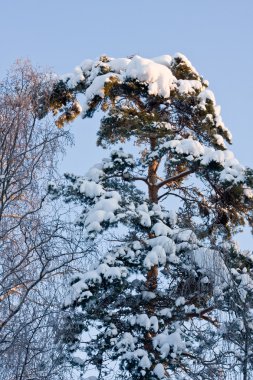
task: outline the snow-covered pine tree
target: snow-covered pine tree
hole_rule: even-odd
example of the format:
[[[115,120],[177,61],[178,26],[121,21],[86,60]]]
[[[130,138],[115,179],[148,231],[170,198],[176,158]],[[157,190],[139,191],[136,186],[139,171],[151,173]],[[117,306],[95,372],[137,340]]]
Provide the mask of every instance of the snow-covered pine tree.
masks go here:
[[[100,240],[101,254],[99,261],[92,269],[76,276],[71,283],[72,290],[64,306],[70,310],[62,338],[69,344],[69,358],[82,368],[82,373],[87,377],[91,368],[95,368],[97,379],[211,379],[249,379],[252,374],[252,318],[253,258],[249,252],[240,252],[232,240],[232,236],[246,221],[252,226],[253,192],[253,180],[252,171],[243,167],[226,147],[226,143],[231,143],[231,134],[222,121],[219,107],[212,92],[208,88],[208,82],[201,77],[184,55],[177,54],[173,58],[167,55],[151,59],[136,57],[115,59],[104,56],[96,61],[87,60],[71,74],[67,75],[56,83],[49,106],[54,113],[61,112],[56,122],[59,128],[82,112],[83,117],[92,117],[96,109],[104,112],[98,134],[98,144],[106,148],[117,145],[108,158],[92,168],[85,176],[66,175],[68,184],[60,186],[50,185],[50,192],[82,206],[77,223],[83,226],[88,239]],[[83,111],[78,100],[84,94]],[[44,105],[44,112],[48,111],[48,105]]]

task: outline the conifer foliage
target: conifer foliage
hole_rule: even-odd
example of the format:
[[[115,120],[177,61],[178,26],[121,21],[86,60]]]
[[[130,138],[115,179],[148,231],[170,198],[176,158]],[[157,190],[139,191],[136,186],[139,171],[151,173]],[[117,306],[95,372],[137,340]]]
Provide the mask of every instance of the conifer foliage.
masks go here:
[[[253,299],[253,255],[249,252],[241,252],[232,239],[233,234],[247,222],[252,226],[253,194],[253,171],[242,166],[227,147],[232,141],[231,134],[224,124],[213,93],[208,88],[208,82],[201,77],[184,55],[178,54],[173,57],[167,55],[150,59],[136,57],[115,59],[104,56],[96,61],[88,60],[56,83],[49,104],[45,105],[44,110],[51,109],[57,116],[57,126],[61,127],[81,113],[83,117],[92,117],[95,111],[102,110],[103,115],[98,133],[98,144],[109,150],[108,157],[88,171],[84,177],[66,174],[67,182],[61,186],[50,185],[51,195],[64,197],[66,201],[80,204],[77,224],[83,226],[88,239],[99,240],[103,253],[92,269],[76,276],[71,283],[71,291],[65,303],[69,312],[62,338],[69,346],[69,359],[81,368],[84,378],[90,375],[91,368],[99,379],[185,379],[229,379],[236,375],[238,379],[248,380],[253,373]],[[79,102],[80,96],[84,97],[82,108]]]

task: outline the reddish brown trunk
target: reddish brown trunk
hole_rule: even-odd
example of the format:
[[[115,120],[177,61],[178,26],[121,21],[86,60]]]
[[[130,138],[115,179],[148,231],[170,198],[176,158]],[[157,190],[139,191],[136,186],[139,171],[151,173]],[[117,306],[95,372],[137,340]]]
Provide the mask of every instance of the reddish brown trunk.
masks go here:
[[[149,195],[149,200],[153,203],[158,203],[158,194],[157,179],[156,175],[159,164],[158,160],[153,160],[148,169]],[[146,286],[149,291],[153,291],[155,290],[157,286],[157,282],[158,270],[157,266],[154,266],[148,271],[147,276]],[[151,151],[154,151],[156,147],[157,141],[158,140],[154,137],[150,137],[150,143]]]
[[[159,165],[159,161],[155,159],[150,163],[148,170],[148,184],[149,200],[153,203],[158,203],[158,195],[157,176],[157,172]],[[154,293],[157,288],[158,272],[158,267],[159,266],[155,265],[148,271],[145,285],[147,290]],[[145,342],[144,347],[148,352],[153,354],[158,359],[158,352],[155,351],[153,345],[153,339],[156,334],[153,332],[147,332],[145,336]],[[149,316],[154,315],[155,309],[155,304],[156,300],[152,299],[148,302],[146,311]],[[156,137],[150,137],[150,143],[151,151],[154,151],[156,148],[157,141]],[[155,237],[154,233],[149,233],[149,239]]]
[[[157,282],[158,270],[157,265],[155,265],[149,270],[147,274],[146,287],[148,291],[154,291],[157,287]]]
[[[156,175],[159,164],[158,160],[153,160],[148,169],[149,195],[149,200],[153,203],[158,203],[158,194],[157,179]],[[150,138],[150,143],[151,151],[154,151],[156,147],[156,138],[154,137],[152,138]]]

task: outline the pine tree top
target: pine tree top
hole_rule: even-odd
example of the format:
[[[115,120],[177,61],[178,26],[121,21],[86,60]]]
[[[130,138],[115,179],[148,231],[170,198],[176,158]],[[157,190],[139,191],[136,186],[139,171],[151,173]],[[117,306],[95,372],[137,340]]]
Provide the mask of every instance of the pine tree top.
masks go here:
[[[173,58],[168,55],[147,59],[136,55],[131,58],[111,58],[104,55],[97,60],[85,60],[81,65],[76,67],[73,73],[62,76],[55,86],[51,99],[50,106],[54,112],[62,112],[56,124],[60,127],[65,123],[72,120],[82,112],[82,117],[91,117],[96,110],[100,108],[107,113],[123,125],[127,120],[131,135],[136,128],[136,133],[145,136],[145,131],[140,131],[143,123],[147,129],[160,128],[160,134],[167,133],[170,128],[183,128],[186,136],[190,131],[199,138],[208,138],[214,145],[224,148],[224,139],[231,144],[232,135],[223,123],[220,112],[220,108],[216,103],[215,97],[212,91],[208,89],[208,82],[202,78],[184,55],[176,54]],[[79,94],[85,94],[82,108],[75,97]]]
[[[244,224],[245,216],[252,225],[253,189],[252,171],[240,164],[225,143],[232,143],[232,135],[222,122],[221,109],[217,104],[213,92],[208,88],[208,84],[184,55],[178,53],[172,57],[168,55],[147,59],[136,55],[128,58],[114,58],[103,56],[96,60],[86,60],[71,73],[63,76],[56,81],[48,106],[57,116],[56,124],[61,127],[81,114],[83,118],[92,117],[95,111],[101,110],[103,114],[98,132],[98,144],[105,147],[132,139],[144,147],[141,153],[141,164],[147,168],[154,159],[160,163],[164,158],[166,162],[167,177],[179,182],[193,173],[201,179],[213,191],[217,194],[219,198],[208,195],[219,209],[218,218],[225,226],[230,218],[234,225]],[[169,186],[166,179],[157,184],[158,188]],[[124,176],[130,174],[124,172]]]

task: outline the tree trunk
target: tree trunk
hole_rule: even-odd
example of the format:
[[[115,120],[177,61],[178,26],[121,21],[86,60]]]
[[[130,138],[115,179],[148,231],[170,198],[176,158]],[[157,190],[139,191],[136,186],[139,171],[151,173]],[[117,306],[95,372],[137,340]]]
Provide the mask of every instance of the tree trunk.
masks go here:
[[[156,175],[159,164],[159,161],[157,160],[153,160],[148,169],[148,178],[149,186],[148,184],[149,196],[149,200],[153,203],[158,203],[158,194],[157,179]],[[156,147],[157,139],[156,137],[151,137],[150,140],[150,145],[152,153],[154,151]]]
[[[159,164],[158,160],[153,160],[148,169],[148,180],[149,200],[153,203],[158,203],[158,194],[157,179],[156,175]],[[155,290],[157,286],[157,282],[158,270],[157,266],[155,265],[148,271],[147,276],[146,286],[148,290],[149,291],[153,291]],[[150,143],[151,151],[154,151],[156,147],[157,142],[157,138],[155,137],[151,137],[150,139]],[[150,233],[149,238],[153,237],[152,233],[151,235]]]
[[[159,164],[159,160],[153,160],[151,164],[149,165],[148,170],[148,186],[149,200],[153,203],[158,203],[158,194],[157,179],[156,175]],[[156,290],[157,286],[158,270],[158,266],[154,265],[147,273],[146,287],[148,291],[152,292]],[[148,332],[146,335],[146,343],[144,346],[148,352],[152,352],[156,355],[158,354],[154,352],[153,345],[153,338],[155,333]],[[155,310],[154,303],[156,301],[151,299],[148,304],[147,311],[149,315],[153,315]],[[150,143],[151,151],[154,151],[156,147],[157,139],[156,137],[150,137]],[[154,237],[154,234],[150,233],[149,238]]]

